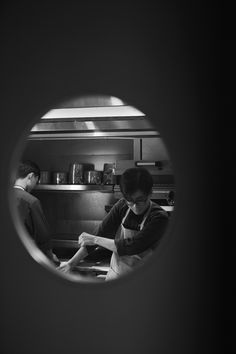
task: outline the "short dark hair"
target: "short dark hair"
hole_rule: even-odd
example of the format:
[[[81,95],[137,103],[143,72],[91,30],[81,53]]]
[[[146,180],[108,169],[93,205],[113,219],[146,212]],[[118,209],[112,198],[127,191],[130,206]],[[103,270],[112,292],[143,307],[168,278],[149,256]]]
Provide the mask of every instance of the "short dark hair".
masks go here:
[[[128,197],[137,191],[140,190],[147,195],[151,193],[153,185],[153,179],[149,171],[142,167],[133,167],[135,168],[130,168],[124,171],[124,172],[121,177],[120,182],[120,187],[121,191],[125,198]]]
[[[18,167],[16,174],[16,178],[25,178],[29,173],[33,172],[36,177],[37,175],[40,179],[40,170],[39,166],[35,163],[29,160],[24,160],[26,161],[21,161]]]

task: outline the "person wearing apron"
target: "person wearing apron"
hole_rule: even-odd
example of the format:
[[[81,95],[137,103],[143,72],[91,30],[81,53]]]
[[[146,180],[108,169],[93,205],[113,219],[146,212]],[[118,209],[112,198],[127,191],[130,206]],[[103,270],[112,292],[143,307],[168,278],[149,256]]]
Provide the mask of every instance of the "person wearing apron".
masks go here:
[[[126,170],[121,177],[120,186],[123,197],[115,203],[110,211],[100,224],[98,229],[95,235],[84,232],[79,236],[78,241],[80,248],[76,253],[69,261],[62,264],[59,268],[61,271],[66,272],[70,270],[89,254],[90,251],[97,247],[101,247],[111,251],[111,257],[109,269],[107,273],[106,280],[111,280],[128,273],[145,259],[152,254],[153,250],[159,243],[168,225],[168,213],[157,204],[151,201],[152,188],[153,182],[152,177],[146,169],[137,167],[138,168],[131,168]]]
[[[143,258],[153,253],[152,248],[139,254],[133,255],[129,255],[119,256],[117,252],[113,252],[111,258],[110,267],[108,272],[106,276],[106,280],[110,280],[116,278],[121,275],[129,273]],[[128,240],[132,240],[138,232],[137,230],[130,229],[124,226],[125,221],[127,217],[131,210],[129,207],[122,221],[121,227],[119,230],[120,234],[119,237]],[[144,215],[143,219],[140,225],[140,230],[142,230],[146,220],[149,215],[152,206],[152,202],[150,200],[150,204],[147,211]]]

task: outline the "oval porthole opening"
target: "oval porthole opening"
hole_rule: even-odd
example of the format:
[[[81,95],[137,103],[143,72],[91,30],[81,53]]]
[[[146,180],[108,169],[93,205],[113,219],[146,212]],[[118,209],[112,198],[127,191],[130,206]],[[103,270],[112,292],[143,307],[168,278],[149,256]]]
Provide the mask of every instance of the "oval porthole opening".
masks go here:
[[[62,278],[73,282],[103,284],[115,280],[123,279],[139,270],[151,261],[168,233],[173,217],[175,198],[175,183],[172,163],[166,146],[160,133],[152,123],[152,119],[139,109],[114,96],[102,95],[84,95],[60,103],[46,112],[40,119],[34,122],[27,133],[23,133],[17,144],[11,161],[9,202],[12,219],[17,233],[26,249],[35,261]]]

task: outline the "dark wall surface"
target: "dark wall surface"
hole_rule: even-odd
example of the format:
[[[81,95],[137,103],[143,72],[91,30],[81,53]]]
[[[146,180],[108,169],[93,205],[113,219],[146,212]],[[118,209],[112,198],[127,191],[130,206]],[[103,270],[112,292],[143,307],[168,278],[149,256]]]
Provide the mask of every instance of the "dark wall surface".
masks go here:
[[[85,5],[80,2],[21,2],[2,2],[1,23],[1,141],[1,246],[1,354],[90,353],[182,354],[230,352],[231,329],[230,320],[225,322],[225,313],[232,310],[228,305],[231,298],[225,298],[225,293],[230,294],[229,283],[225,281],[224,261],[225,239],[230,240],[220,227],[221,215],[220,199],[221,175],[218,118],[221,100],[219,88],[220,71],[221,31],[221,9],[215,5],[207,7],[195,2],[188,2],[186,6],[176,2],[134,2],[132,6],[127,2],[96,2]],[[70,97],[94,93],[116,96],[142,110],[152,119],[167,146],[173,166],[176,185],[176,202],[174,215],[164,243],[151,260],[138,273],[110,284],[78,284],[59,277],[34,261],[22,245],[13,224],[8,206],[8,193],[12,158],[18,159],[24,147],[20,142],[24,140],[33,124],[52,107]]]

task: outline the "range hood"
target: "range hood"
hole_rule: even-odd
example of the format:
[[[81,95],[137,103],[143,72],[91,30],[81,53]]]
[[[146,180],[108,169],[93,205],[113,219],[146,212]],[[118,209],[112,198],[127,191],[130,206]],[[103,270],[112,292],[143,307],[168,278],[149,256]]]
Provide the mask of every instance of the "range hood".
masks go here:
[[[60,108],[51,110],[42,117],[42,120],[69,120],[74,119],[81,120],[85,120],[89,119],[96,120],[103,118],[107,118],[109,120],[117,118],[122,119],[129,119],[129,118],[133,119],[141,117],[145,117],[145,114],[140,111],[134,107],[126,105],[120,105],[122,106],[115,105],[117,106],[102,106],[90,107],[68,108]]]
[[[40,134],[49,134],[55,137],[66,136],[74,137],[111,136],[158,136],[159,134],[154,128],[145,114],[133,106],[125,104],[124,102],[114,97],[87,97],[74,100],[53,109],[48,112],[41,118],[39,122],[32,127],[30,138],[36,137],[40,137]]]

